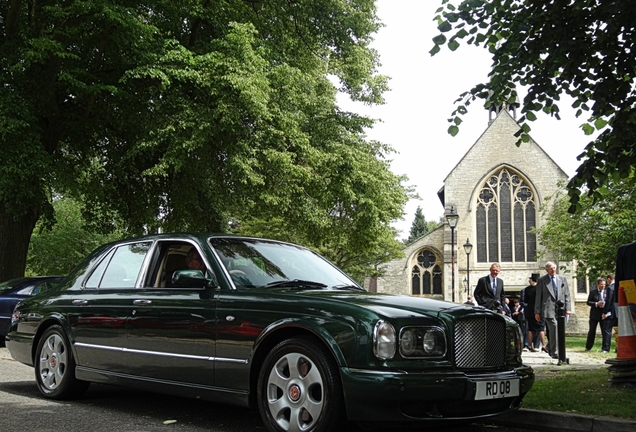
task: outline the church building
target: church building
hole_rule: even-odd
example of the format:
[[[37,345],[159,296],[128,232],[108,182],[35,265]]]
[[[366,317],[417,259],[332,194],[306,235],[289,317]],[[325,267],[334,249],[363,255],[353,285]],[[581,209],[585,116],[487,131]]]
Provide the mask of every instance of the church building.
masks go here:
[[[542,207],[550,204],[549,199],[568,181],[568,176],[533,139],[517,147],[515,134],[519,129],[515,114],[518,104],[512,104],[504,108],[490,110],[488,127],[446,177],[438,194],[446,219],[450,213],[457,216],[455,229],[451,229],[448,222],[418,239],[403,249],[406,258],[393,260],[381,266],[382,276],[371,282],[369,289],[381,292],[419,296],[463,303],[474,290],[478,279],[488,274],[491,263],[498,262],[502,268],[499,277],[503,279],[506,296],[517,297],[522,288],[526,287],[531,273],[545,274],[546,261],[554,261],[559,267],[559,273],[568,278],[571,294],[573,315],[579,310],[585,317],[572,316],[567,331],[587,332],[587,281],[577,281],[572,270],[575,263],[559,261],[558,257],[541,255],[539,260],[536,253],[543,250],[532,229],[542,223]]]

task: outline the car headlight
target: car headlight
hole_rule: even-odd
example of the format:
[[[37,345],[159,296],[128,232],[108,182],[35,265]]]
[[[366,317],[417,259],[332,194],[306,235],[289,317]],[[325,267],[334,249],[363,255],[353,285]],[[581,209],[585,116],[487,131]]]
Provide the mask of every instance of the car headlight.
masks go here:
[[[376,357],[381,360],[386,360],[394,357],[396,350],[396,332],[394,327],[390,323],[380,320],[375,325],[373,336],[373,352]]]
[[[446,340],[444,330],[439,327],[403,327],[400,333],[400,353],[403,357],[412,358],[419,358],[442,357],[446,354]]]

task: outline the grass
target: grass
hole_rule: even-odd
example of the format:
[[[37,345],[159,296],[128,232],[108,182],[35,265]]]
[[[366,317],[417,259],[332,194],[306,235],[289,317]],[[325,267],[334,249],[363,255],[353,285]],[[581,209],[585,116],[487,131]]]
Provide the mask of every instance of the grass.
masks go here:
[[[536,380],[532,390],[524,398],[523,408],[550,411],[555,411],[595,416],[616,417],[626,419],[636,419],[636,387],[614,387],[608,381],[610,372],[605,368],[596,368],[588,370],[552,370],[545,372],[537,373]],[[584,352],[585,346],[585,337],[567,337],[566,342],[566,351]],[[609,358],[608,354],[602,354],[599,349],[594,349],[585,355],[601,358]]]

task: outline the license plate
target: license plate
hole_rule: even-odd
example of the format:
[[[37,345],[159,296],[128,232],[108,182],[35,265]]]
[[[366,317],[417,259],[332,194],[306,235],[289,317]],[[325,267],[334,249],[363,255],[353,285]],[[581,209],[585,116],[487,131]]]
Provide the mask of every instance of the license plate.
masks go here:
[[[481,381],[476,382],[476,387],[475,400],[493,399],[518,396],[519,394],[519,390],[520,380],[516,379],[512,379],[508,380],[503,380]]]

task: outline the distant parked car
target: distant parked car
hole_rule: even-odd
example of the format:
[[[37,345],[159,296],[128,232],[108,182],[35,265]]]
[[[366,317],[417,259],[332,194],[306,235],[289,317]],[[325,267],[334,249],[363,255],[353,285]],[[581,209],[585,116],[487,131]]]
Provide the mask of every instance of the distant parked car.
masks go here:
[[[26,298],[44,291],[61,281],[64,278],[60,276],[42,276],[40,277],[25,277],[13,279],[0,283],[0,344],[4,343],[4,338],[10,330],[12,313],[17,303]]]
[[[181,233],[152,235],[110,243],[95,250],[58,287],[20,303],[15,310],[6,345],[15,360],[34,367],[37,386],[44,398],[67,399],[81,396],[91,382],[114,384],[249,407],[258,407],[268,432],[332,432],[351,421],[376,425],[406,424],[423,427],[432,423],[465,423],[517,409],[535,381],[532,368],[521,363],[523,340],[517,324],[511,319],[483,308],[415,297],[367,292],[337,267],[307,248],[279,241],[237,236]]]

